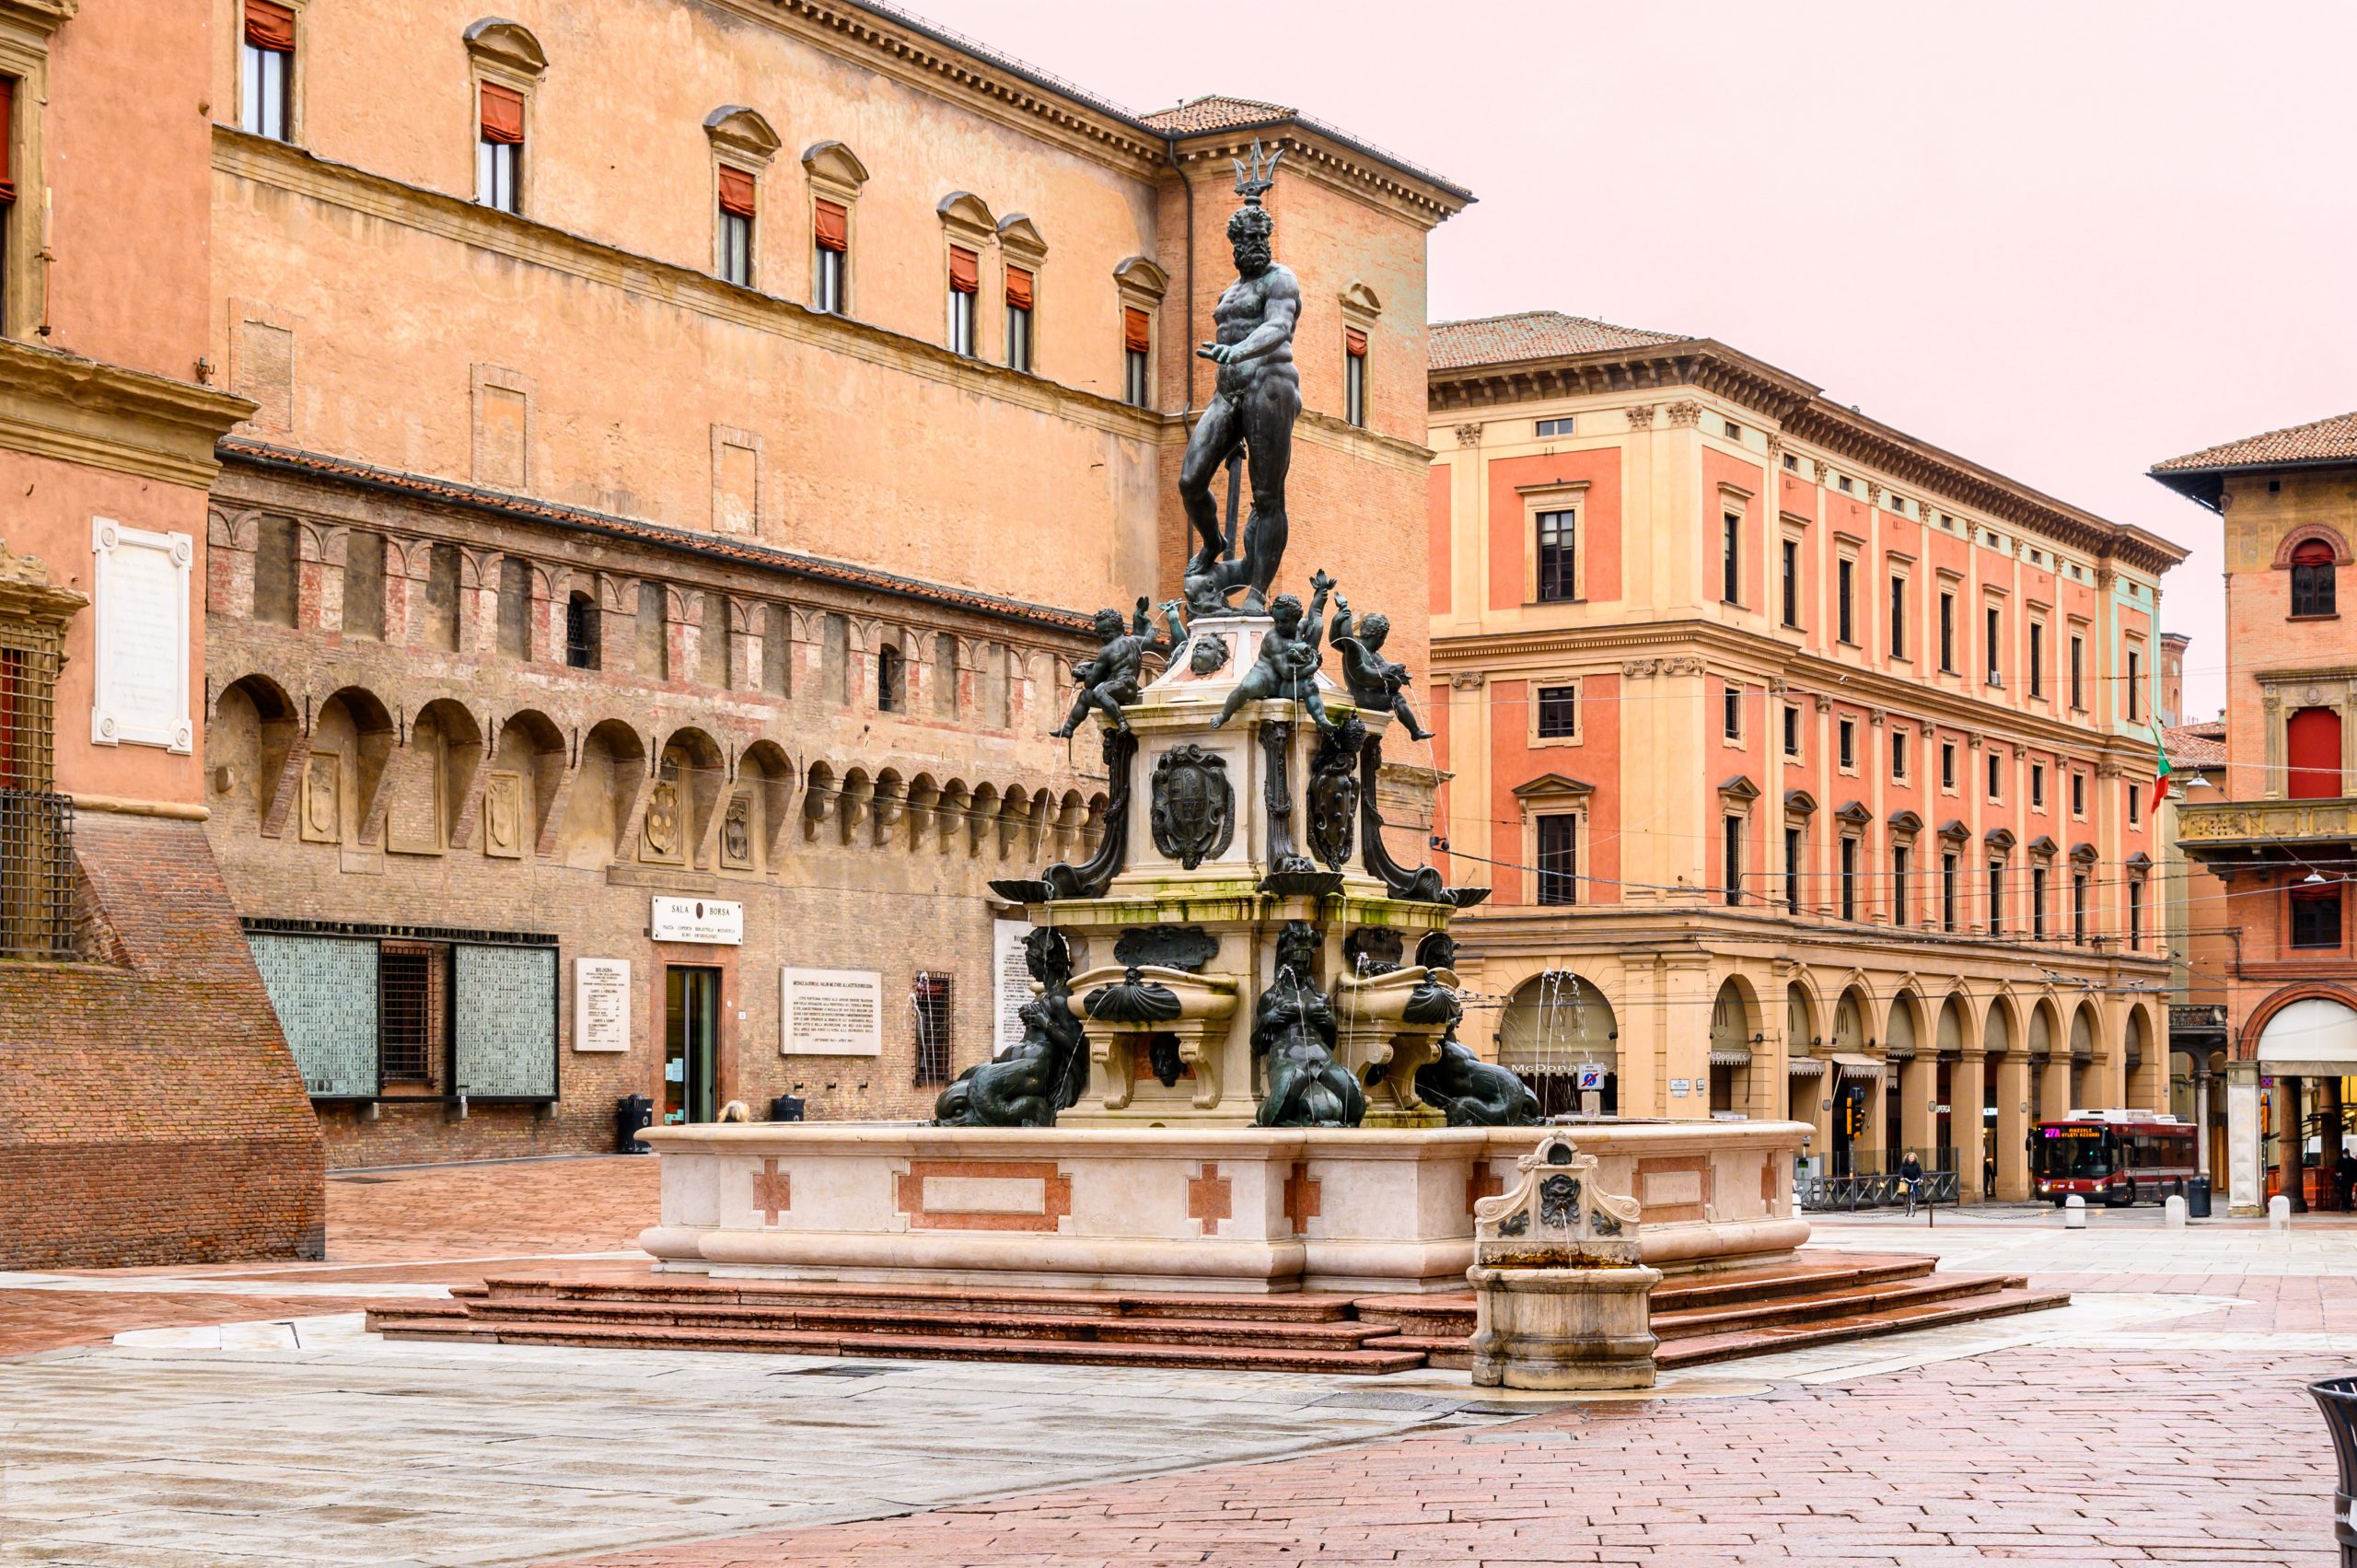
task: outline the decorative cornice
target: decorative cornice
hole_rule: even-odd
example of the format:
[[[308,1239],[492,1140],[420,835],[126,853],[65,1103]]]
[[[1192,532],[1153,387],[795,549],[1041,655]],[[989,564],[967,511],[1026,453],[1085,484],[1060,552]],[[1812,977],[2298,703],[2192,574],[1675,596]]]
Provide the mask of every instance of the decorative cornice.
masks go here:
[[[0,23],[45,39],[78,12],[78,0],[0,0]]]
[[[214,442],[257,408],[250,400],[198,385],[0,338],[0,448],[200,488],[208,485],[218,470]]]
[[[1178,420],[1100,394],[1008,369],[883,327],[731,285],[692,268],[630,252],[510,214],[319,157],[297,147],[216,124],[214,128],[214,166],[216,171],[711,318],[821,347],[1037,412],[1083,423],[1115,435],[1155,442],[1180,426]],[[1422,465],[1431,459],[1427,448],[1341,425],[1354,436],[1387,444]]]

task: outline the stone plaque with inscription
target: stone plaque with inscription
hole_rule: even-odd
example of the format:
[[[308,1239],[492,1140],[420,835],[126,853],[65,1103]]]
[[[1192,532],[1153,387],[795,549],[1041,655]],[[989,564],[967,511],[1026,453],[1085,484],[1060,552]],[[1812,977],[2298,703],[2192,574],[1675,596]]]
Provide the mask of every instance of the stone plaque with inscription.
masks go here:
[[[193,750],[194,727],[190,709],[190,587],[194,546],[190,534],[149,531],[100,517],[93,519],[95,668],[90,738],[97,745],[145,744],[184,754]]]
[[[574,1017],[574,1048],[576,1051],[623,1052],[630,1047],[630,961],[625,959],[576,957]]]
[[[853,971],[786,968],[781,972],[781,1054],[881,1056],[882,978],[877,971]]]
[[[994,1051],[1001,1051],[1022,1040],[1026,1030],[1019,1010],[1032,998],[1032,983],[1026,964],[1024,942],[1034,927],[1027,921],[1000,919],[993,921],[995,1039]]]

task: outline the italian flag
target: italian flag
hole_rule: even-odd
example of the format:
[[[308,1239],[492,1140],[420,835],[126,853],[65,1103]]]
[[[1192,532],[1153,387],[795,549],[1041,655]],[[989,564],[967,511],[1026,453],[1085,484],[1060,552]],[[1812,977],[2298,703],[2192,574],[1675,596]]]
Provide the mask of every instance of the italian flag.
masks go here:
[[[2153,788],[2154,792],[2151,811],[2156,816],[2167,795],[2167,781],[2172,771],[2163,733],[2155,722],[2152,727],[2156,749],[2157,768]]]

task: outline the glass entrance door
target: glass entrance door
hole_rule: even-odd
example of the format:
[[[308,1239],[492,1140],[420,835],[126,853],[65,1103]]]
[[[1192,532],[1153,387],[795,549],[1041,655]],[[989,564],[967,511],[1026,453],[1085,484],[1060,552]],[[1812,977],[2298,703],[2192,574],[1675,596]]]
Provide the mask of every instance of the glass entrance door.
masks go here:
[[[716,1068],[720,974],[716,969],[674,966],[666,968],[666,1035],[664,1123],[711,1122],[715,1117]]]

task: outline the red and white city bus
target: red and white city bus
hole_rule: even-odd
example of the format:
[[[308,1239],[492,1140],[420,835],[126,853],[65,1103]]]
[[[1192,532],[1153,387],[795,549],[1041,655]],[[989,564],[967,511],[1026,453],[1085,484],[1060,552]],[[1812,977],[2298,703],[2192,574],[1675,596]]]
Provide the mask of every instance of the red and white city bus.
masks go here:
[[[2158,1113],[2125,1110],[2073,1110],[2061,1120],[2038,1121],[2030,1133],[2030,1164],[2036,1195],[2060,1205],[2072,1194],[2114,1205],[2162,1201],[2179,1180],[2189,1181],[2201,1173],[2197,1164],[2196,1131],[2192,1124]]]

